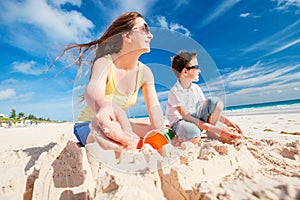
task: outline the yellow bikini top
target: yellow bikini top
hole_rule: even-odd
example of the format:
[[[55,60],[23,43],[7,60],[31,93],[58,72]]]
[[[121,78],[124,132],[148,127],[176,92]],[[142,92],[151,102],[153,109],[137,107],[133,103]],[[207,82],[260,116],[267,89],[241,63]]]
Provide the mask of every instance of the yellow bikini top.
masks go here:
[[[113,62],[112,58],[110,54],[109,54],[104,57],[107,59],[111,62],[111,65],[109,71],[109,79],[106,85],[105,97],[110,101],[111,101],[119,106],[124,110],[132,106],[137,102],[138,92],[142,85],[142,74],[144,66],[144,64],[140,62],[138,62],[138,66],[137,64],[138,69],[136,81],[136,86],[134,91],[130,94],[125,94],[120,92],[117,87],[114,78],[114,71],[116,67]],[[95,115],[88,106],[87,103],[84,108],[79,115],[78,120],[79,121],[92,121]]]

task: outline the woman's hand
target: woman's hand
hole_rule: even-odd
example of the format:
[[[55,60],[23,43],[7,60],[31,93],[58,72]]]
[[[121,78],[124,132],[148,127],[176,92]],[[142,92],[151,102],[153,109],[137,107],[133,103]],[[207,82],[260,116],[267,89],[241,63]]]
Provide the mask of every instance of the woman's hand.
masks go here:
[[[99,131],[99,127],[96,127],[96,129],[92,129],[93,131],[92,133],[95,141],[99,144],[101,148],[108,150],[113,150],[117,151],[124,150],[136,149],[137,145],[139,141],[140,140],[134,138],[131,146],[126,146],[109,138],[100,130]]]
[[[98,136],[101,142],[99,144],[104,147],[108,147],[113,144],[114,149],[116,148],[125,149],[130,149],[135,148],[137,138],[135,138],[131,135],[125,132],[131,132],[130,124],[125,112],[117,106],[114,106],[108,102],[101,106],[101,107],[98,111],[95,118],[95,125],[99,127],[98,130],[101,133]],[[112,144],[105,144],[111,142]],[[96,126],[94,130],[97,130]]]

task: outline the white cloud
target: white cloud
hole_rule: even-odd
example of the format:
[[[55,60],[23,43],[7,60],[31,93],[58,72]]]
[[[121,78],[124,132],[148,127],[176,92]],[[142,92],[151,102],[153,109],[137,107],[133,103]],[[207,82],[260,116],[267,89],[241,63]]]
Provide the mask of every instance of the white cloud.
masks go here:
[[[189,30],[183,26],[178,24],[170,24],[170,30],[173,31],[178,31],[182,33],[187,36],[190,36],[191,34]]]
[[[51,41],[51,43],[58,42],[58,43],[79,42],[85,41],[91,37],[90,31],[94,26],[92,22],[76,10],[68,11],[57,6],[59,6],[65,3],[70,3],[77,6],[81,6],[81,1],[75,1],[77,0],[70,1],[64,0],[52,2],[52,4],[48,4],[47,0],[34,1],[36,0],[28,0],[20,2],[18,1],[10,1],[6,0],[1,2],[0,13],[0,17],[2,26],[5,26],[5,31],[9,32],[10,38],[6,38],[9,43],[24,49],[27,51],[32,51],[32,49],[39,49],[43,45]]]
[[[290,11],[288,10],[292,7],[296,7],[300,8],[300,1],[298,0],[274,0],[272,1],[277,1],[277,5],[276,9],[282,11]],[[296,12],[299,13],[299,10]]]
[[[39,69],[36,65],[37,63],[34,61],[30,61],[28,62],[13,62],[13,68],[12,72],[17,72],[29,75],[39,75],[43,73],[43,70]]]
[[[135,0],[123,0],[121,1],[117,0],[113,0],[104,3],[101,1],[94,0],[93,2],[97,5],[100,11],[98,12],[103,12],[107,14],[106,16],[109,20],[113,20],[121,14],[125,12],[132,11],[138,12],[142,14],[144,16],[151,12],[154,6],[158,0],[137,1]]]
[[[225,0],[224,2],[220,4],[215,4],[218,5],[216,8],[209,12],[209,14],[207,18],[202,21],[199,28],[200,28],[207,25],[211,23],[223,15],[236,5],[240,0]]]
[[[283,81],[284,82],[287,80],[293,80],[300,79],[300,72],[298,73],[290,73],[295,69],[299,68],[300,64],[293,66],[288,66],[277,69],[274,68],[274,66],[267,66],[262,63],[259,62],[254,65],[246,68],[246,69],[241,68],[237,71],[231,73],[227,76],[224,76],[223,79],[226,85],[237,88],[246,87],[246,88],[254,86],[259,87],[262,85],[278,83]]]
[[[166,20],[165,16],[158,16],[157,19],[158,22],[161,27],[164,28],[169,29],[169,26],[167,21]]]
[[[289,66],[281,66],[278,64],[258,62],[251,66],[241,67],[238,70],[229,72],[227,74],[223,74],[221,79],[208,82],[200,85],[207,96],[217,96],[225,100],[226,106],[249,104],[284,100],[289,99],[300,99],[300,93],[296,90],[300,88],[300,74],[299,70],[300,64],[297,64]],[[221,90],[225,88],[225,92]]]
[[[114,2],[118,5],[119,10],[116,11],[119,13],[121,13],[129,11],[135,11],[139,12],[143,15],[145,15],[151,10],[154,5],[158,0],[139,1],[134,0],[121,0],[123,1],[118,1]]]
[[[283,45],[280,47],[279,47],[266,55],[264,56],[267,56],[277,53],[286,49],[299,43],[300,41],[300,39],[296,39],[298,40],[295,40],[291,42],[290,42],[287,44]]]
[[[20,94],[16,97],[19,99],[21,99],[21,101],[24,101],[31,100],[33,95],[35,95],[35,92],[26,92],[28,93]]]
[[[82,6],[81,5],[81,0],[53,0],[50,2],[57,6],[59,6],[63,5],[67,3],[69,3],[78,7]]]
[[[187,36],[190,36],[191,34],[189,30],[183,26],[179,24],[175,23],[171,23],[167,22],[167,21],[165,16],[159,16],[158,15],[157,20],[159,24],[162,28],[169,29],[171,31],[175,31],[180,32]]]
[[[19,81],[13,78],[8,78],[10,79],[4,80],[0,83],[5,84],[11,84],[16,83]]]
[[[245,18],[250,16],[250,15],[249,11],[248,13],[241,13],[240,16],[241,17]]]
[[[295,88],[299,88],[300,84],[300,72],[295,71],[300,67],[300,63],[293,66],[279,66],[276,70],[275,65],[258,62],[252,66],[244,68],[240,68],[239,70],[226,74],[222,76],[225,85],[226,91],[226,98],[229,105],[249,104],[254,103],[283,100],[296,98],[300,98],[300,93],[295,92]],[[221,83],[222,82],[214,83],[220,85]]]
[[[243,50],[244,54],[245,54],[256,51],[263,51],[261,50],[272,52],[284,45],[283,44],[287,43],[287,40],[295,40],[295,36],[298,34],[299,28],[300,20],[297,20],[297,21],[291,24],[283,29],[272,35],[258,42]],[[274,49],[275,47],[275,50],[272,50],[270,51],[270,49]],[[269,53],[265,55],[272,55]],[[285,48],[281,49],[284,50]],[[296,40],[297,41],[298,37]]]
[[[244,88],[240,90],[234,91],[236,92],[227,93],[226,97],[228,106],[229,105],[241,105],[266,102],[278,101],[282,100],[291,99],[298,99],[300,98],[300,94],[299,92],[295,92],[294,88],[299,88],[300,86],[300,82],[298,81],[296,82],[291,83],[275,84],[271,84],[263,86],[255,87]],[[277,92],[280,91],[282,92]]]
[[[0,100],[6,100],[14,98],[16,95],[16,93],[14,89],[8,89],[0,91]]]
[[[253,14],[248,12],[246,13],[242,13],[241,12],[240,17],[245,18],[259,18],[260,16],[253,15]]]

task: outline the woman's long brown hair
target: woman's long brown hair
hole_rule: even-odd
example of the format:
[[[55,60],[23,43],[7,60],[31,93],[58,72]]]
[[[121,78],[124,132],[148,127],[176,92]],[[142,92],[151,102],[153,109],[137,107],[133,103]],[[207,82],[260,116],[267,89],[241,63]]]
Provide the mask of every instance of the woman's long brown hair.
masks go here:
[[[60,55],[58,55],[48,68],[49,71],[61,57],[67,52],[74,49],[78,50],[78,55],[75,60],[62,68],[56,75],[65,69],[74,65],[75,63],[79,68],[80,71],[81,69],[83,59],[87,52],[93,49],[96,49],[96,54],[92,62],[92,66],[95,61],[99,58],[103,56],[108,54],[117,53],[121,50],[122,46],[122,33],[129,31],[133,28],[136,18],[143,18],[142,14],[135,12],[126,12],[121,15],[114,21],[112,23],[105,32],[99,39],[87,43],[79,44],[70,44],[62,51]]]

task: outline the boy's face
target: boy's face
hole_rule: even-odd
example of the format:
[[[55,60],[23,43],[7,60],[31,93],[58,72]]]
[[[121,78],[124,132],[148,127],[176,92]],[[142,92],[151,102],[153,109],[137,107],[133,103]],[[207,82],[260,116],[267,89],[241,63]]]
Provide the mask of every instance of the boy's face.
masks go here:
[[[198,66],[198,64],[197,57],[195,57],[189,62],[188,67],[183,70],[185,74],[185,78],[186,78],[190,80],[195,82],[199,81],[199,75],[201,71]]]

